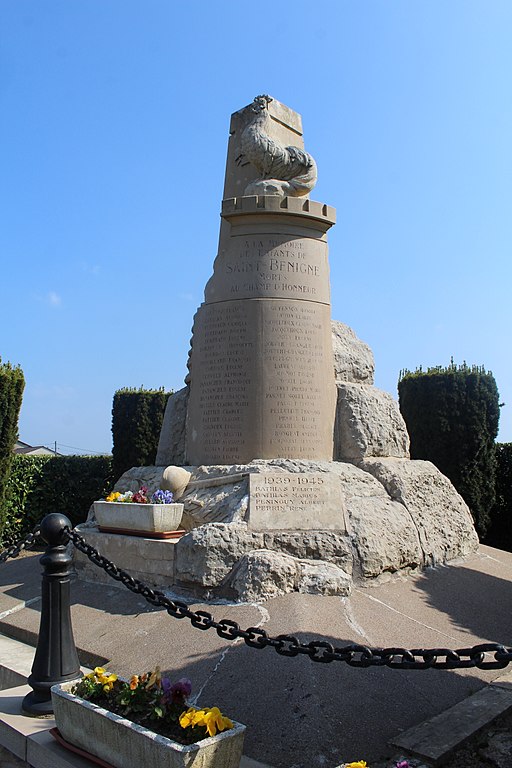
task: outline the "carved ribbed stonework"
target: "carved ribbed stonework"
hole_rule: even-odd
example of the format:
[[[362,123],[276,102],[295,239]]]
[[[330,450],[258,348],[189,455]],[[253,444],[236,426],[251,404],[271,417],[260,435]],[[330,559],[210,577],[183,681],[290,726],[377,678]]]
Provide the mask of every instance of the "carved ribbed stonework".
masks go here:
[[[190,396],[188,408],[186,446],[189,464],[226,464],[281,457],[332,460],[334,415],[336,392],[333,369],[328,253],[326,233],[335,220],[334,208],[301,197],[276,195],[233,196],[223,201],[219,252],[214,265],[214,272],[205,289],[205,301],[195,316],[190,361]],[[252,118],[243,114],[252,110],[251,105],[235,115],[232,124],[238,125],[231,135],[225,190],[251,187],[250,169],[233,161],[233,155],[240,162],[237,143]],[[303,143],[295,132],[300,119],[273,99],[274,123],[271,114],[266,119],[267,133],[276,125],[276,142],[287,143],[286,126],[290,122],[294,149],[308,157],[297,145]],[[254,167],[252,175],[257,177],[262,169]]]

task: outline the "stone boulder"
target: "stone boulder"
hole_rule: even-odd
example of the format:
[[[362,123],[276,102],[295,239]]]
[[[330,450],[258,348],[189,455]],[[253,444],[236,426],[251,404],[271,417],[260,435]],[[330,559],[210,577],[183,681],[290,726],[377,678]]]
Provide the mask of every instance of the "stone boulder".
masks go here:
[[[351,592],[352,586],[352,581],[351,576],[337,566],[331,563],[300,560],[298,565],[299,569],[297,587],[299,593],[348,596]]]
[[[395,458],[366,457],[355,463],[281,459],[257,460],[247,464],[189,467],[190,481],[180,501],[185,505],[184,526],[189,532],[172,545],[175,556],[175,586],[203,596],[253,601],[263,600],[293,591],[327,595],[347,595],[351,583],[363,583],[368,579],[386,579],[399,572],[413,572],[420,567],[444,563],[476,551],[478,541],[469,510],[450,482],[429,462]],[[294,529],[250,530],[247,519],[249,504],[249,474],[268,473],[327,473],[339,486],[340,519],[345,518],[346,530]],[[136,467],[125,473],[115,487],[119,491],[136,490],[143,484],[154,490],[161,484],[165,467]]]
[[[234,592],[238,600],[247,601],[256,601],[269,599],[295,591],[306,593],[329,595],[349,595],[351,590],[351,579],[349,575],[333,564],[296,559],[288,555],[281,554],[268,550],[259,550],[248,553],[241,558],[229,581],[229,586]]]
[[[368,458],[359,464],[360,468],[372,474],[384,487],[390,497],[405,507],[417,532],[425,565],[434,565],[468,555],[476,550],[479,542],[469,508],[450,482],[430,461]]]
[[[424,558],[417,531],[406,508],[400,503],[385,496],[377,497],[353,497],[348,504],[349,516],[354,546],[357,552],[356,563],[363,578],[373,578],[386,573],[392,573],[405,569],[415,569],[424,564]]]
[[[372,386],[362,384],[337,382],[338,392],[334,433],[334,460],[356,462],[367,457],[390,457],[407,458],[409,454],[409,439],[405,423],[395,400],[387,393]]]
[[[294,591],[297,579],[297,561],[292,557],[265,550],[257,550],[249,553],[241,558],[229,581],[229,585],[235,593],[238,600],[247,602],[259,600],[267,600]]]
[[[369,346],[358,338],[353,330],[346,324],[333,320],[331,322],[335,377],[336,382],[343,382],[362,383],[370,385],[374,384],[374,359],[372,351]]]
[[[176,545],[176,570],[179,586],[197,585],[203,587],[219,587],[235,567],[243,555],[264,546],[262,533],[248,531],[246,524],[236,524],[213,523],[195,529],[180,539]]]
[[[219,594],[232,595],[232,591],[242,594],[241,582],[242,576],[238,575],[236,585],[233,580],[246,556],[251,555],[250,563],[254,563],[254,553],[264,550],[286,558],[283,562],[307,563],[296,574],[295,582],[297,591],[310,591],[309,585],[323,581],[322,594],[335,594],[333,585],[340,584],[340,570],[343,574],[343,588],[352,571],[353,555],[350,535],[332,531],[267,531],[257,532],[249,530],[245,522],[234,523],[213,523],[195,528],[176,543],[176,569],[180,586],[209,588]],[[289,590],[282,584],[283,594]],[[335,570],[323,567],[331,564]]]
[[[185,429],[189,390],[187,386],[180,390],[169,397],[166,407],[162,424],[156,458],[156,466],[162,466],[175,465],[179,466],[185,464]]]
[[[118,491],[123,493],[128,491],[135,492],[139,490],[143,485],[147,486],[149,495],[161,488],[162,478],[165,468],[164,466],[143,466],[141,467],[133,467],[125,472],[116,483],[113,490]]]

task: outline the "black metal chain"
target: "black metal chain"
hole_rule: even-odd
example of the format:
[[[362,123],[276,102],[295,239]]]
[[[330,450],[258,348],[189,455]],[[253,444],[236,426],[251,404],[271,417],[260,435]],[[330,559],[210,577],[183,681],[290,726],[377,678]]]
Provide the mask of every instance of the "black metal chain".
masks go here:
[[[37,524],[32,531],[25,538],[10,546],[0,554],[0,563],[4,562],[9,558],[17,558],[23,549],[31,546],[39,536],[40,532],[40,524]]]
[[[292,635],[269,636],[261,627],[250,627],[243,631],[237,622],[227,619],[216,621],[209,612],[201,610],[193,611],[184,602],[167,598],[161,591],[152,589],[147,585],[131,576],[102,555],[75,531],[66,527],[65,532],[75,547],[113,578],[154,606],[163,607],[173,617],[179,619],[187,618],[195,628],[202,630],[215,629],[219,636],[230,641],[241,639],[251,648],[261,649],[271,646],[280,656],[293,657],[306,654],[313,662],[328,663],[334,661],[342,661],[353,667],[386,666],[393,669],[458,669],[476,667],[483,669],[502,669],[512,662],[512,649],[496,643],[486,643],[467,648],[454,650],[445,648],[417,649],[407,649],[399,647],[379,648],[355,644],[337,647],[328,641],[319,639],[304,643]],[[486,654],[493,654],[494,660],[486,660]]]

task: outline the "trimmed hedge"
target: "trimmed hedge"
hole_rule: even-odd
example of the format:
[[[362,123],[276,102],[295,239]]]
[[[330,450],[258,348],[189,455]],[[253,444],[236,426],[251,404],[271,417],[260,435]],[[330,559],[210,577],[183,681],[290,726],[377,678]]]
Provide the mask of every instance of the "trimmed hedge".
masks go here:
[[[499,414],[499,396],[494,376],[482,367],[456,366],[452,361],[449,367],[430,368],[425,372],[421,368],[414,372],[406,371],[401,372],[398,387],[400,409],[405,420],[411,441],[411,458],[430,460],[450,479],[470,508],[479,534],[484,537],[490,522],[490,514],[495,498],[496,457],[493,445],[498,432]]]
[[[497,443],[495,447],[496,459],[496,501],[491,513],[491,524],[484,543],[512,552],[512,443]]]
[[[12,367],[10,363],[2,363],[0,357],[0,508],[4,496],[13,457],[13,449],[15,445],[18,433],[18,420],[25,383],[23,372],[20,367]],[[0,515],[0,527],[3,522]]]
[[[112,417],[113,452],[113,474],[117,481],[125,471],[136,466],[149,466],[154,465],[158,446],[159,438],[167,401],[172,392],[165,392],[163,388],[158,390],[150,390],[125,388],[115,392],[113,400]]]
[[[0,531],[0,537],[4,545],[7,540],[18,539],[33,528],[47,513],[56,512],[64,514],[70,519],[73,526],[85,521],[92,502],[104,497],[113,485],[112,472],[112,460],[110,456],[91,457],[81,456],[33,456],[15,455],[7,485],[4,502],[1,506],[3,525]]]

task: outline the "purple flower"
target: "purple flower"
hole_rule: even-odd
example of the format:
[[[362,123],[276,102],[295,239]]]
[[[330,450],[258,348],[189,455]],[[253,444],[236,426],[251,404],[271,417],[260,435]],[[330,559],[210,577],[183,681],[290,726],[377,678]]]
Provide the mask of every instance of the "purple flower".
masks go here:
[[[168,702],[171,697],[171,684],[170,679],[166,677],[162,677],[160,683],[161,687],[163,691],[163,698],[164,702]]]
[[[158,490],[153,493],[151,499],[152,503],[157,504],[165,504],[173,502],[173,495],[171,491],[165,490]]]
[[[170,693],[173,703],[181,703],[191,694],[192,686],[191,681],[187,678],[182,678],[169,687]]]
[[[395,768],[410,768],[409,762],[406,760],[402,760],[404,761],[399,761],[395,763]]]

